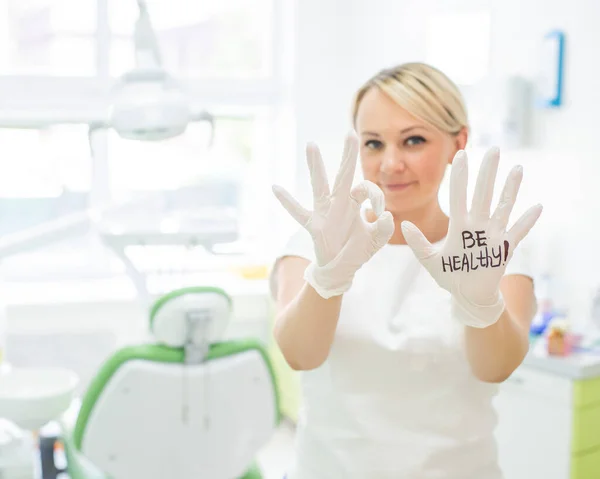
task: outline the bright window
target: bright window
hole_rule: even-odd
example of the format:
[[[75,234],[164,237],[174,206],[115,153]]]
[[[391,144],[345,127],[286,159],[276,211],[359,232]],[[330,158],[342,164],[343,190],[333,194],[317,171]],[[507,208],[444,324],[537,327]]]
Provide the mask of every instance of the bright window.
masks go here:
[[[148,4],[153,23],[158,33],[161,51],[165,63],[174,74],[192,77],[227,77],[236,78],[265,77],[272,73],[271,53],[273,41],[272,0],[248,0],[208,1],[172,0],[168,2],[161,0],[150,0]],[[134,50],[131,41],[138,9],[133,1],[109,0],[109,24],[111,32],[111,74],[118,76],[134,64]]]
[[[166,69],[189,90],[194,106],[208,111],[216,116],[214,142],[209,149],[206,124],[191,124],[182,136],[165,142],[142,143],[124,140],[110,129],[92,133],[93,157],[88,140],[88,121],[103,120],[110,103],[110,90],[118,76],[134,67],[133,31],[137,14],[137,0],[0,0],[0,163],[3,173],[0,178],[0,234],[7,234],[111,201],[120,201],[150,192],[163,196],[166,203],[177,197],[199,207],[223,207],[237,216],[241,225],[263,224],[270,216],[265,204],[270,195],[271,176],[280,145],[277,133],[282,106],[283,80],[276,68],[289,53],[282,47],[280,19],[282,4],[275,0],[208,0],[204,2],[148,0],[150,16],[159,36],[159,44]],[[51,268],[72,264],[79,268],[72,274],[84,276],[104,267],[97,254],[98,243],[85,238],[41,250],[24,266],[17,261],[3,261],[3,269],[47,271],[49,281],[59,274]]]
[[[2,0],[0,4],[0,72],[4,74],[48,75],[67,76],[91,76],[96,74],[96,5],[95,0]]]
[[[3,172],[0,177],[0,236],[9,233],[83,209],[87,206],[89,193],[91,186],[91,160],[85,127],[77,125],[52,127],[44,129],[0,129],[0,143],[2,150],[0,157],[0,168]]]

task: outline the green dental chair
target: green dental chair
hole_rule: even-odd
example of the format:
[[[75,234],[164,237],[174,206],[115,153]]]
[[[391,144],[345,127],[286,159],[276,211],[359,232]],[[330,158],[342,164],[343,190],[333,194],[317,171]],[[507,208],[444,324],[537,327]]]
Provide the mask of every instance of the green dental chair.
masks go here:
[[[231,313],[231,298],[218,288],[197,287],[177,290],[161,298],[154,304],[150,314],[150,330],[156,343],[120,349],[103,365],[84,396],[74,428],[62,431],[67,461],[67,471],[71,479],[259,479],[263,477],[255,461],[259,451],[271,438],[280,420],[279,400],[273,370],[265,349],[257,340],[221,341]]]

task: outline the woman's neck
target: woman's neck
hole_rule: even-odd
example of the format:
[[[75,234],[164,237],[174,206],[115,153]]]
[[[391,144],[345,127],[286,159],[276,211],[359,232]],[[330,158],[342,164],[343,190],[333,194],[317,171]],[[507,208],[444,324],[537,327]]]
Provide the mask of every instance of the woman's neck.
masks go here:
[[[406,242],[402,233],[401,224],[404,221],[409,221],[416,225],[430,242],[433,243],[440,241],[447,235],[449,223],[449,219],[442,210],[438,202],[436,202],[422,208],[400,214],[393,213],[395,226],[395,230],[388,244],[405,245]],[[370,209],[367,214],[368,221],[375,221],[375,216]]]

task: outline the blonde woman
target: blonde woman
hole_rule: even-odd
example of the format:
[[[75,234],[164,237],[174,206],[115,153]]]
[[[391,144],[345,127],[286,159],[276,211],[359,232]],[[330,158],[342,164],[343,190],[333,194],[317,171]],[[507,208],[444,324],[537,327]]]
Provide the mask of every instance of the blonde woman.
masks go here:
[[[469,132],[466,109],[457,87],[441,72],[425,64],[412,63],[379,72],[357,92],[353,109],[354,134],[348,136],[341,167],[330,189],[317,146],[308,145],[307,154],[314,196],[313,210],[306,209],[280,187],[274,186],[275,195],[302,227],[279,255],[271,273],[272,292],[277,301],[276,340],[288,364],[302,372],[303,406],[298,424],[296,454],[287,479],[500,479],[493,433],[496,422],[492,401],[498,383],[506,379],[522,361],[528,349],[528,330],[536,305],[532,278],[518,245],[539,218],[541,205],[533,206],[509,228],[508,221],[522,179],[522,169],[516,166],[509,174],[495,210],[491,204],[499,157],[498,149],[489,150],[482,162],[471,205],[467,205],[467,159],[464,151]],[[447,165],[451,164],[449,218],[438,203],[438,193]],[[358,153],[365,181],[352,187]],[[370,198],[371,210],[362,206]]]

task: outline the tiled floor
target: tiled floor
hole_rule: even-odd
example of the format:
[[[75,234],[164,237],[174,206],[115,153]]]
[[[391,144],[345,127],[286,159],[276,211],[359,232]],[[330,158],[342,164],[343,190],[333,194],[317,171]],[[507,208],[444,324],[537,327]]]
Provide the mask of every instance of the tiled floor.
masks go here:
[[[284,420],[281,425],[274,435],[270,442],[259,455],[258,460],[264,475],[264,479],[283,479],[288,465],[292,459],[294,439],[294,425]]]

